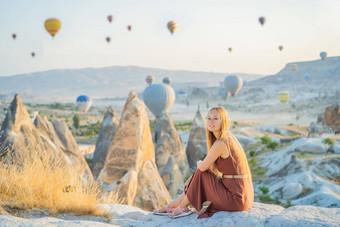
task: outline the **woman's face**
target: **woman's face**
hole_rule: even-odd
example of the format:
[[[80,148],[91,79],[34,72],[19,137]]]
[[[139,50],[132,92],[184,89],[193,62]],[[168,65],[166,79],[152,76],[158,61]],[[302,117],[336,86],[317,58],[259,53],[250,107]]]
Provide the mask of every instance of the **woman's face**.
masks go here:
[[[221,119],[219,114],[217,110],[213,109],[209,111],[207,117],[207,129],[212,132],[220,132],[221,128]]]

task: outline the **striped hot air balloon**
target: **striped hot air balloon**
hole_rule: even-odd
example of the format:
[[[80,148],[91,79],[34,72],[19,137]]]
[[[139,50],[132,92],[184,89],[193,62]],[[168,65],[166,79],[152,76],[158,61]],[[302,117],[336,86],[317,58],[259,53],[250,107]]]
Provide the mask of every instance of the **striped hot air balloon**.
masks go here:
[[[54,37],[59,30],[61,26],[61,23],[59,19],[55,18],[50,18],[46,20],[44,24],[45,28],[52,37]]]
[[[167,24],[167,26],[168,28],[172,35],[177,29],[178,27],[178,24],[174,21],[169,21]]]
[[[154,81],[154,77],[150,75],[148,75],[145,80],[146,80],[147,84],[149,85],[153,83]]]
[[[164,84],[170,85],[172,81],[173,80],[169,77],[164,77],[162,81]]]
[[[277,97],[279,101],[283,104],[287,103],[288,99],[289,101],[290,95],[288,91],[280,91],[279,93],[278,91]]]

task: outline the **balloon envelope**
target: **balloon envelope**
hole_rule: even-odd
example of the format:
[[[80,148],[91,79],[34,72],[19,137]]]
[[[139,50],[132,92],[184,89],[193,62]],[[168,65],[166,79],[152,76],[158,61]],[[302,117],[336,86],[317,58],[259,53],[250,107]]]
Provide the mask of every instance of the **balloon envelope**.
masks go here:
[[[110,23],[112,22],[113,18],[112,14],[111,16],[110,14],[107,18]]]
[[[305,74],[304,77],[305,80],[309,80],[310,79],[310,75],[309,74]]]
[[[154,81],[154,77],[150,75],[148,75],[145,80],[146,80],[147,84],[149,84],[149,85],[153,83]]]
[[[169,77],[164,77],[162,82],[165,84],[170,85],[172,81],[173,80]]]
[[[127,28],[130,32],[132,30],[132,26],[130,25],[128,25]]]
[[[31,55],[33,57],[35,57],[35,52],[32,52]]]
[[[15,39],[16,39],[16,34],[12,34],[12,38]]]
[[[238,91],[242,88],[243,84],[243,81],[241,77],[233,75],[229,75],[231,76],[227,76],[224,81],[224,85],[226,90],[226,92],[230,92],[230,94],[234,97]]]
[[[283,46],[281,45],[277,48],[281,51],[283,50]]]
[[[320,56],[322,60],[325,60],[327,56],[327,53],[325,52],[320,52]]]
[[[260,17],[259,20],[260,24],[263,26],[266,21],[266,18],[264,17]]]
[[[290,68],[292,72],[295,72],[298,68],[299,67],[295,64],[291,64],[293,65],[290,65]]]
[[[78,107],[82,112],[86,113],[90,108],[92,104],[92,101],[89,96],[84,95],[80,95],[80,97],[79,95],[76,101],[78,106]]]
[[[229,46],[228,51],[231,52],[232,50],[231,46],[230,48]]]
[[[55,18],[50,18],[46,20],[44,24],[45,28],[50,34],[53,38],[55,35],[59,30],[61,26],[61,23],[59,19]]]
[[[155,116],[157,118],[158,118],[165,114],[175,101],[175,93],[172,87],[168,85],[164,84],[152,84],[148,86],[144,90],[143,94],[143,98],[144,102],[149,109]]]
[[[109,43],[111,39],[110,37],[106,37],[106,41]]]
[[[169,21],[167,24],[167,26],[168,28],[172,35],[177,29],[178,27],[178,24],[174,21]]]
[[[280,91],[279,93],[278,91],[277,97],[282,104],[283,104],[287,103],[288,99],[289,101],[290,95],[288,91]]]

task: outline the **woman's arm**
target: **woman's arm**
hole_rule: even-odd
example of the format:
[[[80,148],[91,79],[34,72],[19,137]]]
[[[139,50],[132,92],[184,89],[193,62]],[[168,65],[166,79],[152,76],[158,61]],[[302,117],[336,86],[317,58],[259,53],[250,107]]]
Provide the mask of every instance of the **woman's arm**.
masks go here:
[[[223,141],[218,141],[215,141],[204,160],[198,165],[198,169],[202,170],[200,171],[205,171],[209,169],[219,156],[221,156],[221,155],[226,148],[226,147]]]

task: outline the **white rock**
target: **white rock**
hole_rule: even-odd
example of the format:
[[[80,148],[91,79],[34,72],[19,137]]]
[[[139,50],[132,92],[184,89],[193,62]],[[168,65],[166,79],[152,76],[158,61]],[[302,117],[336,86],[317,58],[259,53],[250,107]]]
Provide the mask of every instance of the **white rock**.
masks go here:
[[[286,199],[291,199],[297,196],[302,192],[303,188],[301,184],[299,183],[292,182],[285,185],[282,190],[283,194],[283,198]]]

